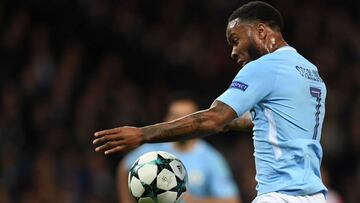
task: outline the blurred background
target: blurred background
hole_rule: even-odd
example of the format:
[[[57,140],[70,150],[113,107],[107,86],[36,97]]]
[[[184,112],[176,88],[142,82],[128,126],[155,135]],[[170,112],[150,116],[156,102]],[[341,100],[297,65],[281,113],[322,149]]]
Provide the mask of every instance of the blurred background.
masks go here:
[[[191,91],[202,108],[207,108],[217,96],[226,90],[239,68],[230,58],[230,48],[227,44],[225,34],[228,16],[237,8],[247,1],[199,0],[188,1],[174,0],[122,0],[0,0],[0,202],[39,203],[76,202],[116,202],[115,177],[116,165],[124,153],[108,157],[95,153],[92,145],[93,131],[123,125],[141,126],[161,121],[166,110],[166,97],[176,91]],[[358,203],[360,187],[360,96],[359,92],[360,78],[360,46],[359,5],[350,0],[334,1],[317,0],[307,1],[298,0],[286,1],[274,0],[269,2],[279,9],[285,20],[284,36],[287,42],[315,64],[328,87],[327,110],[323,128],[322,141],[324,151],[323,174],[327,186],[346,202]],[[250,202],[255,196],[255,177],[251,133],[229,133],[205,138],[222,152],[229,163],[241,192],[243,202]]]

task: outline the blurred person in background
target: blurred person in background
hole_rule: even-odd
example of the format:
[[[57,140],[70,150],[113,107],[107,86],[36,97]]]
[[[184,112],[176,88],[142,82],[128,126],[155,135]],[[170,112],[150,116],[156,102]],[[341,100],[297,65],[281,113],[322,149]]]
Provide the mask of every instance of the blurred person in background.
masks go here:
[[[163,143],[151,145],[145,145],[129,153],[119,164],[117,172],[117,183],[118,187],[119,203],[131,203],[135,202],[130,193],[128,188],[128,172],[135,160],[143,154],[153,151],[165,151],[174,155],[184,163],[188,173],[189,179],[188,191],[183,201],[185,203],[240,203],[239,193],[225,158],[214,148],[209,144],[202,140],[198,139],[193,139],[191,140],[182,141],[171,143]],[[168,121],[176,119],[197,111],[198,109],[197,105],[193,100],[188,97],[178,97],[170,102],[165,120]]]

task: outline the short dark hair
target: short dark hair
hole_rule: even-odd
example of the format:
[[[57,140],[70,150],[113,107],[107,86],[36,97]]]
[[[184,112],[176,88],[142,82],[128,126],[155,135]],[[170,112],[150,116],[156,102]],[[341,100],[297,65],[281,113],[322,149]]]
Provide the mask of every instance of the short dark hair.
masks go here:
[[[261,1],[253,1],[246,4],[245,4],[234,11],[229,18],[228,21],[229,22],[233,20],[238,18],[242,20],[249,21],[259,21],[264,23],[273,28],[278,28],[280,32],[283,28],[284,22],[283,24],[283,19],[279,11],[275,8],[269,4]]]

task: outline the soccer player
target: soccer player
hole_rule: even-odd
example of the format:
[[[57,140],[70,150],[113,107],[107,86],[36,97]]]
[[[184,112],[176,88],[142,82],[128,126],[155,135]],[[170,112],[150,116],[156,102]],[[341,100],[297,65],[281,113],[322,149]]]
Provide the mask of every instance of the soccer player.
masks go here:
[[[226,33],[228,42],[232,48],[231,57],[244,67],[237,74],[227,90],[214,101],[210,108],[194,113],[176,120],[143,127],[122,127],[96,132],[93,143],[97,146],[95,150],[107,154],[132,149],[144,143],[148,143],[174,141],[209,135],[221,131],[229,125],[235,127],[245,123],[242,116],[245,112],[250,111],[254,125],[253,129],[254,151],[256,169],[257,193],[254,203],[277,202],[313,202],[319,203],[326,202],[325,197],[327,190],[321,179],[320,170],[322,155],[322,148],[320,144],[321,132],[325,111],[326,87],[315,66],[298,53],[295,49],[287,44],[282,36],[283,19],[278,10],[265,2],[255,1],[246,4],[235,10],[229,18]]]
[[[118,194],[120,195],[119,202],[124,203],[130,203],[134,202],[129,194],[128,184],[127,180],[128,172],[135,160],[142,155],[151,151],[165,151],[174,155],[184,163],[188,173],[189,178],[187,195],[184,199],[183,203],[239,203],[238,190],[227,164],[225,160],[218,151],[201,139],[191,139],[191,140],[169,143],[151,144],[147,144],[140,147],[133,151],[125,157],[119,165],[117,174]],[[199,109],[193,100],[186,98],[180,98],[172,101],[169,106],[165,121],[176,119],[194,112]]]

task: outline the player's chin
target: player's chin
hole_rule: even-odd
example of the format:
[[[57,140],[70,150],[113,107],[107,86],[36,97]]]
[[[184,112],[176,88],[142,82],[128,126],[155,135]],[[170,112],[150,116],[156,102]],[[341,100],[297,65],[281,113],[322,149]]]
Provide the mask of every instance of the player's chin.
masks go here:
[[[248,61],[244,61],[242,64],[242,68],[243,67],[250,62],[250,60],[246,60]]]
[[[247,60],[245,61],[241,60],[237,62],[241,67],[241,68],[245,66],[249,61]]]

